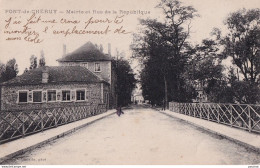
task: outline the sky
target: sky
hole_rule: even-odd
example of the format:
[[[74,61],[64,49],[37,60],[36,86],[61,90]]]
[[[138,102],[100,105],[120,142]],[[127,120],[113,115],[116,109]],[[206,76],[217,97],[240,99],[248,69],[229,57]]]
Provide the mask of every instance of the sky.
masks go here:
[[[67,49],[67,53],[71,52],[89,41],[95,44],[102,44],[104,48],[104,52],[107,53],[107,44],[111,43],[112,56],[116,54],[116,49],[121,52],[123,51],[126,53],[125,57],[128,58],[132,55],[129,46],[133,40],[132,34],[137,32],[140,27],[138,18],[162,18],[162,10],[153,8],[158,4],[159,0],[70,0],[8,0],[0,0],[0,62],[5,63],[10,59],[15,58],[17,61],[20,75],[26,67],[28,68],[30,64],[29,58],[33,55],[39,57],[42,49],[46,59],[47,66],[55,66],[59,64],[55,61],[63,55],[63,44],[65,44]],[[224,26],[223,22],[229,13],[244,8],[248,9],[255,8],[260,8],[260,0],[181,0],[186,5],[191,5],[197,10],[200,17],[196,18],[192,21],[192,32],[189,40],[194,44],[200,43],[202,39],[210,37],[210,33],[214,27],[218,27],[224,30]],[[65,37],[62,35],[53,35],[53,30],[62,30],[73,29],[74,23],[66,24],[59,22],[62,18],[72,21],[76,20],[82,22],[76,26],[78,28],[84,27],[83,23],[87,22],[90,18],[102,20],[115,20],[116,16],[123,16],[120,24],[94,23],[89,25],[86,29],[93,30],[104,30],[109,24],[111,32],[105,35],[69,35]],[[35,20],[40,16],[42,20],[50,20],[54,19],[59,23],[53,24],[49,23],[29,24],[29,29],[37,31],[40,35],[41,43],[28,42],[24,40],[25,35],[7,34],[3,31],[10,30],[21,30],[32,14],[32,10],[52,10],[53,14],[47,13],[35,14]],[[147,14],[132,14],[122,13],[119,11],[134,11],[143,11]],[[122,34],[114,33],[114,30],[121,27],[129,34]],[[67,10],[74,11],[83,10],[85,14],[67,14]],[[5,28],[11,16],[13,21],[21,21],[20,24],[11,23],[8,28]],[[10,37],[19,37],[22,39],[18,40],[5,40]],[[14,10],[28,11],[31,13],[14,13]],[[49,33],[42,33],[47,25]],[[99,12],[103,11],[103,13],[93,13],[94,10]],[[58,10],[55,15],[53,10]],[[104,13],[109,10],[112,13]],[[112,14],[114,10],[118,14]]]

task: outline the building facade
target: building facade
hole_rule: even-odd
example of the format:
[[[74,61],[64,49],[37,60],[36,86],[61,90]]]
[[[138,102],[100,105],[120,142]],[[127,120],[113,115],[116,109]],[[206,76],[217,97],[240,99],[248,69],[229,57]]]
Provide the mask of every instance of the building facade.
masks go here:
[[[116,105],[116,93],[115,89],[116,85],[116,79],[115,68],[112,63],[112,60],[110,52],[110,47],[108,54],[104,54],[103,51],[102,51],[93,44],[91,42],[87,42],[87,43],[77,49],[71,53],[66,54],[62,55],[64,56],[56,61],[58,61],[60,66],[79,66],[83,67],[87,69],[100,78],[110,84],[109,99],[109,107],[113,109]]]
[[[79,106],[82,105],[92,105],[105,104],[109,107],[109,100],[110,84],[104,80],[101,79],[85,68],[78,66],[71,67],[67,66],[62,67],[58,66],[59,67],[43,67],[31,70],[27,72],[22,75],[1,84],[1,111],[13,111],[26,110],[47,108],[62,107],[70,106],[75,105]]]

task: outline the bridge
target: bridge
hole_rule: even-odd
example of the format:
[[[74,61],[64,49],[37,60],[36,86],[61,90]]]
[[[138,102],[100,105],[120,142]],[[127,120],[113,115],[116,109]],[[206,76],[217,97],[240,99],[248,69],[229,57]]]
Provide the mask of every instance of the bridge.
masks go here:
[[[194,110],[185,112],[184,108],[177,109],[182,105],[170,104],[170,110],[163,111],[145,106],[133,106],[123,110],[124,114],[119,117],[115,114],[115,110],[111,110],[105,113],[98,113],[90,117],[53,128],[22,138],[1,144],[0,149],[6,153],[1,155],[2,159],[2,164],[18,164],[22,165],[39,164],[79,164],[83,165],[88,164],[103,164],[107,165],[120,164],[136,164],[140,165],[147,164],[183,164],[187,165],[194,164],[246,164],[248,165],[260,163],[260,156],[258,150],[260,146],[260,135],[252,130],[258,127],[251,124],[251,131],[232,127],[229,125],[224,125],[215,121],[210,121],[212,116],[208,119],[206,114],[201,109],[201,116],[198,108],[193,107],[197,112],[194,118]],[[239,137],[247,138],[255,148],[251,148],[248,141],[248,145],[238,142],[243,140],[237,140],[228,136],[229,133]],[[210,130],[209,130],[213,123],[221,127],[214,126],[213,129],[221,129],[222,135]],[[6,152],[11,149],[17,148],[14,154]],[[24,151],[19,150],[17,146],[24,146]],[[248,124],[244,126],[236,126],[247,128]],[[184,106],[191,109],[192,106]],[[224,118],[221,114],[218,118]]]

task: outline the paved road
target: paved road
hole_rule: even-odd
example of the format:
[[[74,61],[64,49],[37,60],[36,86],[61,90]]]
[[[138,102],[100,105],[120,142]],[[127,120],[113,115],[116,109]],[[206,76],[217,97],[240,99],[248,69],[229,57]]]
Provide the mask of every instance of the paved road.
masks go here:
[[[113,164],[187,164],[260,164],[260,157],[257,153],[248,150],[230,141],[209,133],[182,121],[178,119],[172,118],[152,109],[140,107],[136,107],[132,109],[125,110],[125,114],[120,117],[113,115],[106,118],[84,128],[72,134],[36,149],[23,155],[10,160],[7,164],[19,164],[23,165],[34,164],[102,164],[108,165]]]

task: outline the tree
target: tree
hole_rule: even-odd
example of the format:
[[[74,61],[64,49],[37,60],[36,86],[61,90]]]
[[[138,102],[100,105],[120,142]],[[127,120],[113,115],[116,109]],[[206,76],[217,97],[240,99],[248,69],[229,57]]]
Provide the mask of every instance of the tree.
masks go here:
[[[0,82],[4,82],[9,80],[17,76],[18,72],[19,72],[18,69],[18,64],[17,66],[16,61],[14,58],[10,60],[5,64],[7,65],[1,64],[0,65],[0,72],[1,70]]]
[[[29,68],[30,70],[33,69],[37,68],[37,57],[34,55],[33,54],[30,58],[30,67]]]
[[[162,9],[164,18],[164,22],[160,22],[155,19],[151,19],[141,20],[141,24],[143,25],[145,30],[139,34],[134,36],[134,42],[132,46],[132,50],[134,51],[134,57],[142,59],[146,67],[151,65],[151,68],[147,68],[145,73],[141,76],[147,75],[153,67],[154,67],[162,78],[159,80],[163,81],[164,96],[163,101],[168,102],[169,95],[171,100],[178,101],[187,101],[187,96],[186,98],[182,91],[187,91],[183,85],[185,83],[181,76],[184,70],[184,66],[187,61],[187,55],[184,54],[185,49],[188,44],[187,40],[189,36],[191,27],[190,24],[192,19],[197,16],[196,11],[193,7],[189,6],[183,6],[180,1],[176,0],[162,0],[156,7]],[[152,74],[145,77],[148,78],[152,77]],[[151,90],[148,92],[152,92],[155,90]],[[144,79],[149,81],[151,79]],[[171,94],[167,93],[170,91]],[[161,83],[160,81],[157,82]]]
[[[145,66],[140,75],[141,78],[140,83],[141,81],[142,92],[144,99],[150,101],[152,105],[156,104],[158,105],[162,105],[162,101],[164,98],[164,85],[162,76],[160,71],[154,67],[152,66]]]
[[[28,72],[28,68],[25,68],[24,73],[27,73]]]
[[[5,64],[4,64],[0,62],[0,83],[6,81],[5,78],[5,73],[4,75],[6,67]]]
[[[218,44],[212,40],[206,39],[204,39],[200,45],[196,45],[195,47],[191,48],[189,48],[190,52],[187,53],[190,55],[186,69],[186,73],[190,76],[186,77],[194,81],[198,80],[199,84],[203,86],[207,84],[207,81],[213,78],[221,78],[222,66],[220,65],[221,61],[217,53],[219,49],[218,48]]]
[[[249,82],[245,81],[239,81],[236,73],[235,72],[234,68],[231,67],[228,74],[228,83],[230,86],[230,93],[228,93],[232,96],[233,102],[238,103],[248,103],[250,99],[256,100],[256,102],[259,102],[260,100],[260,89],[256,85],[252,87]]]
[[[39,58],[39,63],[38,67],[42,67],[46,65],[44,54],[43,49],[41,52],[40,60]]]
[[[190,48],[188,54],[191,55],[188,63],[186,67],[185,66],[186,71],[184,74],[184,78],[188,79],[188,83],[192,83],[193,87],[194,85],[196,89],[202,89],[207,95],[209,101],[219,103],[226,102],[233,103],[232,95],[230,95],[231,90],[228,86],[228,82],[223,72],[225,67],[221,64],[222,58],[219,51],[219,44],[211,39],[204,39],[201,44]]]
[[[120,60],[113,60],[113,64],[116,68],[116,74],[117,78],[116,85],[117,86],[116,89],[118,104],[118,106],[124,106],[130,103],[131,102],[131,98],[132,92],[134,89],[136,85],[136,81],[137,82],[134,76],[133,70],[131,68],[128,61],[127,61],[123,59],[118,59]]]
[[[224,54],[233,58],[233,63],[238,66],[245,79],[245,81],[249,81],[253,84],[257,83],[258,78],[259,80],[260,66],[260,27],[259,23],[260,17],[260,9],[256,9],[246,10],[244,9],[230,14],[225,23],[227,25],[229,32],[224,38],[223,43],[225,47]]]
[[[239,69],[244,78],[243,81],[245,82],[240,82],[236,83],[236,88],[238,87],[238,83],[240,83],[240,87],[245,87],[248,93],[253,93],[249,95],[244,95],[243,102],[246,103],[255,103],[260,101],[257,95],[260,92],[256,91],[259,87],[260,77],[259,79],[260,71],[260,26],[259,22],[260,18],[260,9],[251,9],[249,10],[244,9],[231,13],[225,21],[225,25],[226,25],[228,29],[228,33],[223,38],[221,35],[221,31],[215,28],[215,32],[220,42],[224,46],[223,57],[225,58],[230,56],[234,65],[236,65]],[[240,88],[239,90],[245,90]],[[241,97],[239,101],[242,101]]]

